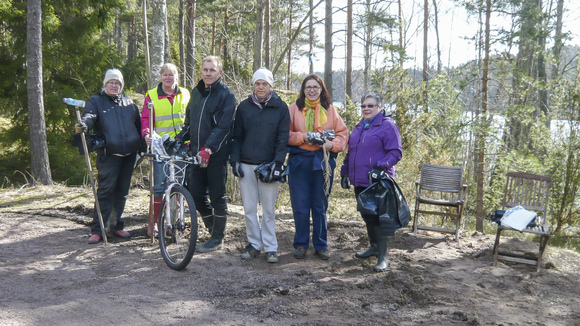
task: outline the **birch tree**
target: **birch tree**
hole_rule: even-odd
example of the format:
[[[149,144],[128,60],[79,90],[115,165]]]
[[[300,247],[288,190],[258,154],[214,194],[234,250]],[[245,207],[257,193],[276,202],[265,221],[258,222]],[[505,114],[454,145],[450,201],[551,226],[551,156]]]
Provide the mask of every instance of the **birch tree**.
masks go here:
[[[165,52],[166,48],[165,43],[165,37],[167,28],[166,24],[167,22],[166,18],[167,14],[166,0],[151,0],[152,13],[151,18],[151,40],[150,44],[151,54],[151,70],[149,82],[150,87],[154,87],[159,82],[159,71],[165,60]]]

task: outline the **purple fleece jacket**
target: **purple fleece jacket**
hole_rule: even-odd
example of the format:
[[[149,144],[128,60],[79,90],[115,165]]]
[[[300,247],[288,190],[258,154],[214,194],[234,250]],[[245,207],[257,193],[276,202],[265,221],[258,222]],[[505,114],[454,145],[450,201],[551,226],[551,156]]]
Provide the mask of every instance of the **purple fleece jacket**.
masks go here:
[[[378,115],[374,118],[369,126],[364,127],[364,118],[360,121],[350,135],[348,145],[348,150],[341,171],[341,176],[349,175],[350,185],[369,187],[368,172],[375,168],[382,168],[385,172],[393,178],[395,174],[395,166],[402,157],[402,148],[399,130],[395,123],[388,117],[383,117],[380,111]]]

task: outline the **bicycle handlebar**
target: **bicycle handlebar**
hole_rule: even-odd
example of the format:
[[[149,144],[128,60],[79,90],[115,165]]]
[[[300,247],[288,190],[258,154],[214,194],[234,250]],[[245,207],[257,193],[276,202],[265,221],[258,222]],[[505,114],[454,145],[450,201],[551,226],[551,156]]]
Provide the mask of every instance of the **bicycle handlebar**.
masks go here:
[[[193,164],[196,165],[200,164],[197,161],[196,157],[187,156],[171,155],[154,154],[150,153],[140,153],[141,156],[154,158],[154,161],[158,162],[167,161],[183,161],[189,164]]]

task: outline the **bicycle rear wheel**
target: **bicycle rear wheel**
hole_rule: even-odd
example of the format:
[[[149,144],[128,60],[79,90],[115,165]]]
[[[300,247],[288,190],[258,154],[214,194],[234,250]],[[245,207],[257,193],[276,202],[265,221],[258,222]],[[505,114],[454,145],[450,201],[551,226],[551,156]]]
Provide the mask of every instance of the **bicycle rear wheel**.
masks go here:
[[[174,270],[181,270],[185,268],[191,260],[194,253],[197,239],[197,230],[198,226],[195,205],[189,192],[182,185],[175,185],[172,189],[169,199],[165,195],[163,202],[158,224],[159,232],[159,243],[162,256],[167,265]]]

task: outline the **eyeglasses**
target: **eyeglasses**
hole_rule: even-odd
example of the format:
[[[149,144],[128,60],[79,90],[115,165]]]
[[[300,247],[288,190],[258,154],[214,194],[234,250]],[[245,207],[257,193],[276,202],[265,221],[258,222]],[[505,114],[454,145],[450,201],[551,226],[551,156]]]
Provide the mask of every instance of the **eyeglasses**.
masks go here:
[[[122,84],[120,82],[116,81],[110,81],[106,83],[112,86],[121,86]]]
[[[360,108],[363,109],[367,108],[368,107],[370,109],[374,109],[372,108],[377,107],[379,106],[374,104],[371,104],[367,105],[361,105]]]
[[[308,86],[304,88],[307,90],[305,91],[317,91],[321,89],[321,87],[319,86]]]

